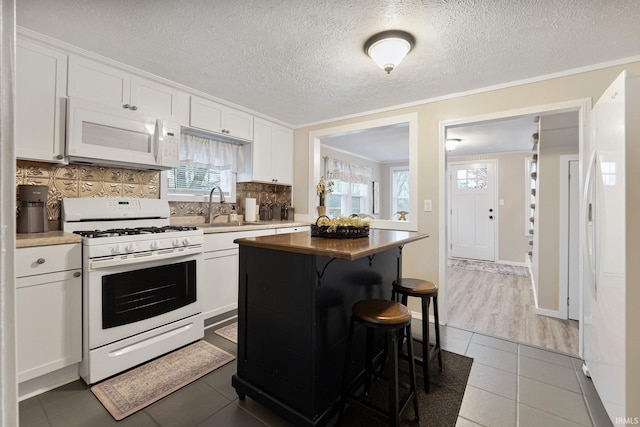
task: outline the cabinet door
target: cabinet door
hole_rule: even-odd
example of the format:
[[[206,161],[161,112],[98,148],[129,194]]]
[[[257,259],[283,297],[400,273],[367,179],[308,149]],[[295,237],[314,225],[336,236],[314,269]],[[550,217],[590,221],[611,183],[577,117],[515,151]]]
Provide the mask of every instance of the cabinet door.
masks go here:
[[[125,108],[130,105],[130,74],[125,71],[90,60],[72,55],[69,59],[69,80],[68,95],[71,97],[77,97],[98,102],[109,105],[118,106]]]
[[[204,319],[206,319],[237,309],[238,295],[238,266],[239,262],[237,249],[205,253],[204,267],[205,271],[204,278],[198,285],[198,297],[202,303],[202,310]]]
[[[80,269],[67,271],[19,278],[16,281],[17,352],[18,381],[22,382],[82,361],[82,289]]]
[[[254,137],[254,117],[251,115],[228,107],[225,112],[223,129],[225,129],[225,133],[232,137],[251,141]]]
[[[222,133],[223,123],[224,106],[205,99],[194,96],[191,96],[190,105],[190,126],[219,133]]]
[[[271,153],[273,177],[278,184],[284,184],[291,185],[293,182],[293,130],[281,126],[274,125],[272,132],[272,136]]]
[[[65,162],[64,157],[66,76],[67,72],[67,55],[25,40],[17,39],[16,68],[16,158],[48,162]]]
[[[271,160],[272,154],[272,126],[267,122],[256,119],[254,125],[254,140],[251,149],[251,155],[252,175],[248,180],[266,182],[270,183],[273,182],[272,164]]]
[[[189,111],[183,111],[185,107],[185,100],[189,96],[174,88],[148,79],[137,76],[132,76],[131,81],[131,105],[135,107],[138,111],[147,115],[158,118],[170,119],[182,124],[187,125],[185,119]],[[186,106],[188,110],[188,103]]]

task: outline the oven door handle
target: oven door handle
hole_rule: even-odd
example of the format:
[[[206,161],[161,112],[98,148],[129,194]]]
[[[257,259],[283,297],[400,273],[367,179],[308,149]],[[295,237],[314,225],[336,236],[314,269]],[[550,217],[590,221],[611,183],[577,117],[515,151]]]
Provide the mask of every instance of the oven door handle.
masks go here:
[[[135,256],[131,254],[126,258],[113,258],[90,260],[88,268],[90,271],[105,268],[134,264],[138,264],[169,259],[174,259],[201,254],[202,250],[201,246],[196,248],[187,248],[183,251],[179,252],[171,252],[167,253],[142,256]]]

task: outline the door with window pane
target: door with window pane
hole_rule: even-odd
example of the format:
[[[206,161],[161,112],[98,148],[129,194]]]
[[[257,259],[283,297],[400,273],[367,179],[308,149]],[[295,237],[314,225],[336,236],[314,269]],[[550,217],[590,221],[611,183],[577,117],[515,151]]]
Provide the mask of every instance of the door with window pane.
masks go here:
[[[495,161],[487,161],[451,165],[451,240],[450,257],[474,259],[489,261],[495,261],[495,227],[496,217],[495,200],[497,192],[495,186]]]

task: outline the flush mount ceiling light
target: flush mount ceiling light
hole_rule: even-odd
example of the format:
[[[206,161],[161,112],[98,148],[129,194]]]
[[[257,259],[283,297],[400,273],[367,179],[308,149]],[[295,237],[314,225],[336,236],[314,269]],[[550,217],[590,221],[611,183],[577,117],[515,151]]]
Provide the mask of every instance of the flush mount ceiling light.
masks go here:
[[[413,47],[415,43],[415,38],[408,32],[397,30],[389,30],[374,35],[367,40],[364,46],[365,53],[372,58],[374,62],[389,74],[400,63]]]
[[[447,139],[445,144],[446,148],[447,151],[451,151],[454,150],[461,141],[461,139]]]

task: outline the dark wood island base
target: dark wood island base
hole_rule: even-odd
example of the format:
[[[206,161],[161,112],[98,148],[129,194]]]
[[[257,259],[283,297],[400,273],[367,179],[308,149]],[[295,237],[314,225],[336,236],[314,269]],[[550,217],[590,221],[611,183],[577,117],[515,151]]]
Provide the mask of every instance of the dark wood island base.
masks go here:
[[[327,424],[337,412],[343,376],[347,334],[352,305],[358,301],[369,298],[390,299],[392,282],[401,276],[402,248],[406,243],[428,237],[426,234],[398,231],[372,230],[369,237],[353,239],[329,239],[311,236],[307,233],[295,233],[236,240],[240,246],[238,326],[238,370],[231,380],[241,400],[247,395],[297,426],[317,426]],[[364,328],[358,328],[355,333],[353,357],[354,363],[350,370],[355,377],[362,368],[364,357]],[[384,342],[384,334],[377,336],[377,345],[381,348]]]

